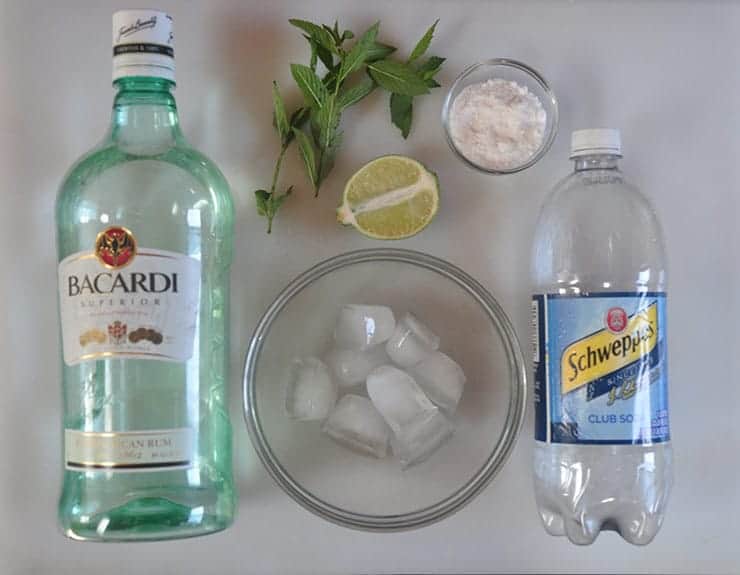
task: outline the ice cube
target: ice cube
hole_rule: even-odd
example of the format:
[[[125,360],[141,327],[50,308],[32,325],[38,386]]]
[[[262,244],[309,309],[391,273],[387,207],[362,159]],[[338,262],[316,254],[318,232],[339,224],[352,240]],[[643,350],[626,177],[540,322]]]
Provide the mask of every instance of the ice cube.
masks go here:
[[[386,350],[392,361],[401,367],[409,367],[419,363],[429,354],[438,349],[440,341],[438,336],[422,323],[411,313],[407,313],[397,324],[395,330],[386,344]]]
[[[328,368],[320,359],[313,357],[295,359],[292,363],[286,398],[286,408],[291,417],[298,420],[308,421],[325,419],[336,403],[338,392],[337,387]]]
[[[424,412],[395,432],[391,440],[391,444],[394,454],[405,468],[422,462],[430,456],[452,435],[454,428],[450,420],[435,408],[433,411]]]
[[[365,350],[371,347],[384,342],[393,334],[395,327],[395,320],[392,310],[386,306],[349,304],[342,307],[334,333],[336,343],[338,347],[344,349]]]
[[[341,387],[352,387],[359,384],[364,383],[370,372],[378,366],[390,363],[383,345],[377,345],[365,351],[346,349],[334,349],[327,353],[324,359],[332,371]]]
[[[427,397],[413,378],[405,372],[393,366],[387,365],[376,368],[367,376],[367,388],[368,394],[374,405],[394,432],[427,411],[436,411],[437,409]]]
[[[364,397],[349,394],[342,397],[323,425],[322,430],[339,443],[357,452],[379,458],[385,457],[390,434],[389,428],[370,400]]]
[[[431,401],[449,413],[453,413],[461,397],[466,380],[463,370],[456,362],[444,353],[437,351],[427,356],[419,363],[410,369],[410,373]]]

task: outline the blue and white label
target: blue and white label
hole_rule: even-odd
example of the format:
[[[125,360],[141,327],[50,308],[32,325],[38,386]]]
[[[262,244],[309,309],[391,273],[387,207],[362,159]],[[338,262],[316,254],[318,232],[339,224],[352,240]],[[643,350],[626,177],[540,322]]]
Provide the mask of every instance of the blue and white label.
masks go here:
[[[541,441],[555,443],[605,444],[650,444],[670,441],[667,384],[666,333],[666,296],[664,292],[620,293],[592,293],[586,296],[553,294],[535,295],[532,304],[535,381],[535,439]]]

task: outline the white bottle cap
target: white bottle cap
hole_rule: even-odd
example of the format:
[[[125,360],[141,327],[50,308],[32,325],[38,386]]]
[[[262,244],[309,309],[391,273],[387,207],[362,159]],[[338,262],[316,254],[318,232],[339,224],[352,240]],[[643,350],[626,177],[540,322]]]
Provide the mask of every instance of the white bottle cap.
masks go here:
[[[571,158],[597,154],[605,154],[621,156],[621,138],[620,131],[616,129],[585,129],[572,132],[571,139]]]
[[[146,76],[163,78],[174,82],[175,76],[173,22],[171,17],[164,12],[152,10],[123,10],[113,13],[113,80],[129,76]]]

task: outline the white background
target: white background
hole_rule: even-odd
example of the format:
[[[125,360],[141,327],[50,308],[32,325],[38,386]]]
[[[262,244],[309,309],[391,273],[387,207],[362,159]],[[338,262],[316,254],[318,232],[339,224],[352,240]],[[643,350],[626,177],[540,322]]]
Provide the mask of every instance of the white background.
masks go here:
[[[738,163],[740,156],[740,5],[727,2],[595,2],[269,1],[151,2],[175,16],[179,105],[186,136],[220,165],[232,186],[239,212],[233,285],[232,407],[241,502],[235,526],[222,534],[193,540],[137,545],[79,544],[58,534],[54,517],[60,477],[60,398],[53,210],[56,188],[72,161],[103,136],[110,114],[110,17],[115,8],[141,7],[142,2],[18,1],[0,3],[0,299],[2,306],[0,421],[0,570],[1,574],[74,573],[202,574],[255,573],[580,571],[737,573],[740,569],[740,423],[737,283]],[[496,481],[466,509],[439,524],[415,532],[389,535],[359,533],[331,525],[301,509],[272,483],[251,449],[240,412],[240,370],[248,339],[263,309],[292,277],[319,260],[350,249],[379,245],[335,225],[333,211],[345,179],[366,160],[391,151],[413,155],[438,171],[443,191],[441,213],[427,231],[397,245],[422,250],[454,262],[486,284],[509,313],[523,342],[528,342],[528,253],[537,211],[548,188],[571,168],[566,156],[571,129],[607,125],[623,129],[626,173],[652,198],[664,226],[670,258],[671,405],[677,481],[664,527],[652,545],[635,549],[611,533],[602,534],[593,546],[581,549],[545,534],[536,516],[531,487],[532,412],[511,460]],[[346,140],[336,167],[318,202],[311,198],[296,157],[291,154],[283,180],[298,184],[297,196],[286,205],[270,238],[254,210],[252,190],[268,184],[277,144],[270,122],[270,80],[291,86],[287,63],[308,58],[303,39],[287,22],[288,17],[335,20],[358,32],[380,18],[382,39],[408,50],[434,18],[442,18],[431,52],[448,57],[441,80],[448,85],[465,66],[484,57],[511,56],[531,64],[549,78],[561,104],[560,134],[546,159],[522,175],[494,178],[467,170],[447,149],[439,120],[444,89],[418,100],[413,132],[406,143],[389,123],[386,98],[378,93],[345,115]]]

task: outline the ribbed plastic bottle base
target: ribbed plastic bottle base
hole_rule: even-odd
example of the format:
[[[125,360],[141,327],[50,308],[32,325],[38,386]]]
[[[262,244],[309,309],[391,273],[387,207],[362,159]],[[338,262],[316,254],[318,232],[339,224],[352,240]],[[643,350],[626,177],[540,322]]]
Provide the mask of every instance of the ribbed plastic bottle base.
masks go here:
[[[635,506],[631,509],[622,504],[617,517],[598,509],[590,509],[588,515],[584,512],[573,514],[566,514],[546,508],[541,509],[540,516],[546,531],[552,536],[565,536],[573,543],[577,545],[588,545],[594,542],[601,531],[614,531],[618,533],[628,542],[637,545],[645,545],[651,542],[659,530],[662,522],[662,516],[647,513]]]

